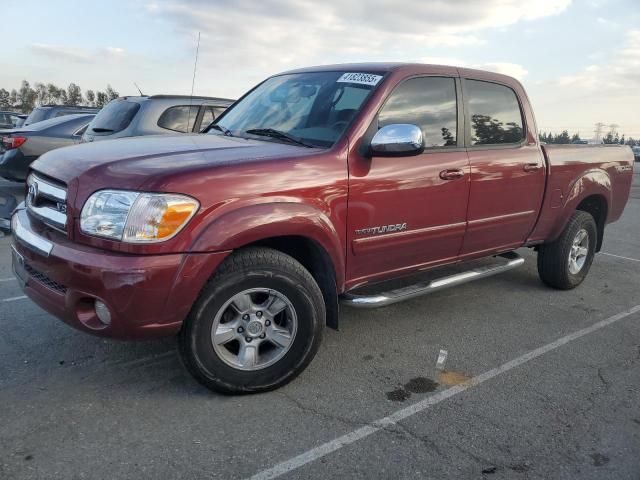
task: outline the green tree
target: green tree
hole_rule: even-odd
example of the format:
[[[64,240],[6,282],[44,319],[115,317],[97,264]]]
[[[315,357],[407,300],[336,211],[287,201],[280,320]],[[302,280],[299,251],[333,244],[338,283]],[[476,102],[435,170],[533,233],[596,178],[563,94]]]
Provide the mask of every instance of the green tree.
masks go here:
[[[105,91],[107,98],[108,101],[114,100],[118,98],[119,97],[119,93],[112,88],[111,85],[108,84]]]
[[[48,102],[48,94],[47,87],[43,84],[38,82],[34,84],[34,89],[36,93],[36,103],[39,105],[45,105],[50,102]]]
[[[46,104],[61,104],[61,89],[52,83],[48,83],[46,87],[47,91],[47,97]]]
[[[85,95],[85,97],[89,106],[95,106],[95,104],[96,96],[94,91],[89,89],[90,90],[86,90]]]
[[[74,83],[70,83],[67,89],[66,101],[63,103],[66,105],[80,105],[82,102],[82,96],[80,87]]]
[[[571,138],[571,143],[576,143],[580,141],[581,141],[580,135],[577,133],[575,133]]]
[[[0,88],[0,109],[7,109],[11,107],[10,98],[10,92],[3,88]]]
[[[624,145],[625,143],[625,135],[623,134],[620,139],[619,142],[619,144]]]
[[[28,81],[23,80],[20,88],[18,92],[17,99],[20,105],[21,113],[28,113],[32,111],[35,106],[36,99],[37,95],[35,91],[31,87]]]
[[[11,105],[12,106],[16,106],[18,102],[17,97],[18,94],[16,89],[12,89],[10,93],[9,101]]]
[[[107,94],[101,91],[97,91],[96,96],[96,100],[95,105],[98,107],[103,107],[107,102],[108,104],[108,99]]]
[[[603,143],[606,144],[610,144],[614,143],[614,137],[613,132],[609,131],[603,138]]]

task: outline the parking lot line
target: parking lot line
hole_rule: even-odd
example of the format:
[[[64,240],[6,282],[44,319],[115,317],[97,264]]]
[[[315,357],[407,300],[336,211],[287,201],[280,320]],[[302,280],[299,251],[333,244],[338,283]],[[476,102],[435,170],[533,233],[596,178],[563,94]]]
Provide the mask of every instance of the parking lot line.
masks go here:
[[[28,297],[24,295],[22,296],[12,297],[4,299],[0,299],[0,302],[10,302],[25,299]]]
[[[466,390],[485,382],[569,343],[628,317],[640,311],[640,304],[627,310],[597,322],[592,325],[560,338],[550,343],[528,352],[505,363],[470,379],[468,383],[456,385],[373,422],[294,457],[253,475],[249,480],[264,480],[273,479],[292,471],[367,437],[387,427],[392,426],[403,420],[427,409]]]
[[[640,262],[640,259],[638,259],[622,256],[604,252],[599,252],[603,255],[609,256],[622,259],[636,262]]]

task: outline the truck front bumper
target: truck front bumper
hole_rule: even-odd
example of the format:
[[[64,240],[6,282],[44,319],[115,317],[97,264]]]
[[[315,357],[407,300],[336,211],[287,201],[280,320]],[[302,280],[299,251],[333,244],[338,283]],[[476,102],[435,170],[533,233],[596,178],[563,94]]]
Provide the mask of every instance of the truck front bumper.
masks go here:
[[[138,339],[168,336],[177,333],[205,283],[229,252],[203,253],[183,253],[163,255],[132,255],[115,253],[75,244],[61,233],[38,229],[24,209],[16,212],[12,219],[13,234],[12,259],[14,272],[25,294],[42,308],[75,328],[100,336],[127,339]],[[96,301],[106,304],[111,319],[105,323],[96,312]]]

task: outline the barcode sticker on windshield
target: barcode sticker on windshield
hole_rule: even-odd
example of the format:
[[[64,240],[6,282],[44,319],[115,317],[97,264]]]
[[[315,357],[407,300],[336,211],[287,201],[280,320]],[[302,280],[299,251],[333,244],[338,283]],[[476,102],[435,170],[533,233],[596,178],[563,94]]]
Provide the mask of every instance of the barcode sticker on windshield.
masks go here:
[[[382,79],[382,75],[377,75],[365,73],[345,73],[336,81],[339,83],[353,83],[357,84],[370,85],[374,86]]]

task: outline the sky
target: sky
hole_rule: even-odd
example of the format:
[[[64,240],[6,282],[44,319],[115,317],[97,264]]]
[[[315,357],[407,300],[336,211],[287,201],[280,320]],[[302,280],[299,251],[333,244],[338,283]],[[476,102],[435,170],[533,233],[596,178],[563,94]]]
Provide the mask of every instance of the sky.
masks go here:
[[[198,32],[201,37],[194,94],[236,98],[269,75],[303,66],[349,62],[390,61],[434,63],[478,68],[512,75],[522,81],[529,94],[540,130],[559,132],[564,128],[590,138],[596,122],[619,125],[618,132],[640,138],[640,0],[346,0],[165,0],[81,0],[0,0],[0,12],[14,12],[8,16],[0,14],[0,31],[4,45],[0,69],[0,88],[18,88],[22,79],[65,86],[73,81],[84,89],[104,89],[108,83],[123,95],[137,94],[133,81],[147,94],[190,94]]]

